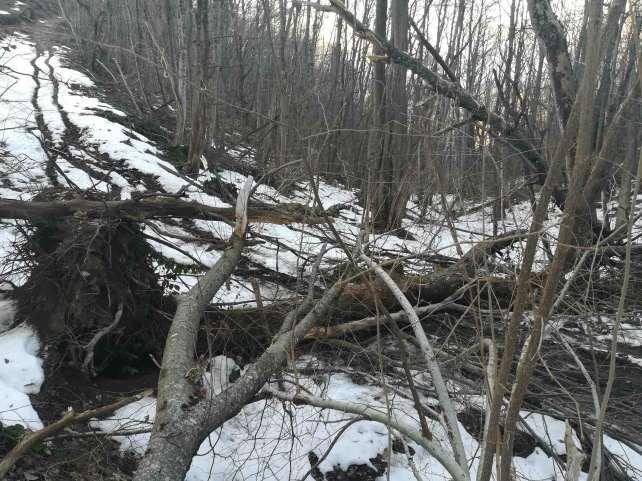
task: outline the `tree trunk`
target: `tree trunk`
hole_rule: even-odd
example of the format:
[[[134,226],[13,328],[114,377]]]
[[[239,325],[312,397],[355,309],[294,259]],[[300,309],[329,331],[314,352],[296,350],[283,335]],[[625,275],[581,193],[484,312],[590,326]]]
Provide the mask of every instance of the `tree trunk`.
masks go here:
[[[201,409],[191,402],[202,379],[195,362],[195,349],[202,312],[235,269],[242,252],[247,222],[247,206],[253,179],[250,177],[239,194],[237,204],[235,229],[230,240],[231,246],[216,263],[197,283],[189,292],[179,298],[177,308],[166,341],[159,378],[155,421],[147,450],[138,467],[135,479],[139,481],[178,481],[183,479],[202,440],[200,435],[203,421]],[[196,377],[190,374],[196,372]]]
[[[575,96],[576,84],[569,53],[567,40],[560,22],[551,7],[550,0],[528,0],[528,6],[532,25],[535,30],[540,41],[543,45],[548,64],[559,120],[562,126],[566,125]]]
[[[247,403],[251,401],[273,374],[281,369],[292,350],[303,338],[306,332],[320,321],[332,307],[342,288],[341,281],[328,289],[321,299],[293,328],[278,335],[270,346],[256,362],[246,368],[240,378],[221,393],[210,393],[194,404],[192,400],[203,374],[195,365],[195,344],[202,311],[211,298],[230,275],[240,256],[244,223],[240,223],[235,230],[232,248],[228,250],[220,260],[179,303],[167,340],[159,382],[155,421],[149,445],[134,477],[134,481],[183,481],[199,446],[209,434],[238,413]],[[196,371],[196,378],[191,374]]]
[[[410,150],[408,132],[408,116],[407,69],[403,64],[393,64],[390,69],[390,81],[388,85],[388,107],[387,114],[388,130],[390,134],[389,149],[386,155],[389,160],[386,165],[386,180],[389,184],[390,204],[387,209],[387,229],[396,229],[400,227],[406,211],[406,206],[411,190],[407,185],[407,171],[410,165],[409,158]],[[408,0],[392,0],[391,9],[391,32],[393,46],[402,51],[407,51],[409,44],[409,25]]]
[[[192,103],[192,116],[189,149],[186,164],[189,172],[198,174],[204,149],[209,139],[209,134],[211,119],[211,107],[212,97],[216,95],[214,88],[215,82],[210,66],[212,55],[209,20],[209,0],[198,0],[196,12],[196,40],[195,55],[198,60],[198,64],[195,68],[197,74],[195,79],[196,85],[193,86]]]
[[[501,446],[500,471],[499,481],[507,481],[511,480],[511,472],[515,427],[535,363],[544,327],[550,316],[559,280],[566,271],[568,257],[573,251],[572,247],[576,238],[576,217],[582,210],[584,199],[583,187],[588,176],[589,167],[595,154],[594,149],[593,123],[595,111],[595,94],[598,82],[598,71],[601,58],[599,43],[599,36],[602,13],[602,0],[590,0],[588,7],[587,36],[588,34],[586,69],[580,86],[575,104],[579,113],[579,120],[577,132],[577,145],[573,170],[571,174],[568,194],[560,229],[558,244],[534,318],[530,334],[522,349],[515,376],[515,382],[512,389],[506,417],[503,438]]]
[[[631,185],[637,158],[636,154],[639,144],[639,134],[633,122],[628,127],[628,144],[625,159],[620,172],[620,179],[618,197],[618,204],[616,218],[615,228],[618,229],[628,221],[631,204]]]
[[[174,54],[175,76],[175,87],[177,100],[176,113],[176,124],[172,144],[176,146],[184,144],[187,125],[188,112],[189,62],[189,41],[191,9],[191,5],[185,5],[182,0],[177,0],[177,5],[172,5],[171,10],[168,11],[168,16],[170,20],[175,26],[175,50]],[[167,4],[171,4],[174,0],[168,0]]]
[[[380,212],[389,201],[385,185],[381,181],[381,173],[384,169],[384,140],[383,129],[386,117],[385,100],[386,70],[384,62],[376,61],[373,66],[372,93],[372,117],[368,141],[368,182],[366,195],[371,216],[375,225],[380,224],[383,217],[387,224],[387,215]],[[378,35],[385,36],[387,19],[387,0],[376,0],[375,30]],[[384,51],[375,47],[375,55],[385,55]]]

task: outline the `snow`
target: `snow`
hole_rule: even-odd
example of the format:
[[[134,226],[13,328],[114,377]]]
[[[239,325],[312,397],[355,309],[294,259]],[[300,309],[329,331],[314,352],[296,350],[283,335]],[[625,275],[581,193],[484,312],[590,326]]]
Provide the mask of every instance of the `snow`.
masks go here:
[[[537,435],[554,449],[557,454],[565,454],[566,450],[564,438],[565,434],[565,423],[559,420],[546,415],[525,411],[521,411],[520,414],[522,418]],[[573,431],[573,437],[576,447],[582,444],[577,436]]]
[[[33,80],[34,63],[39,82],[37,102],[53,141],[75,158],[73,163],[62,154],[57,160],[59,171],[53,174],[62,185],[70,183],[82,189],[93,188],[103,192],[120,192],[121,199],[130,199],[133,192],[144,192],[147,187],[140,174],[152,176],[166,192],[177,192],[184,188],[187,199],[215,207],[231,207],[228,203],[185,180],[172,164],[162,159],[162,152],[151,140],[115,121],[112,116],[126,120],[126,114],[100,98],[95,83],[88,75],[68,66],[66,48],[55,47],[38,55],[33,44],[25,36],[17,35],[3,42],[13,48],[0,61],[22,75],[0,79],[0,87],[10,87],[6,96],[0,99],[0,118],[11,129],[0,132],[0,147],[11,157],[0,168],[0,176],[8,181],[1,188],[3,197],[28,199],[50,183],[43,170],[47,160],[40,146],[31,99],[37,84]],[[309,268],[325,240],[335,238],[333,233],[325,224],[311,225],[295,224],[287,225],[253,222],[251,231],[264,237],[261,243],[245,250],[249,259],[271,270],[297,278],[303,275],[303,267]],[[420,207],[414,197],[409,204],[409,217],[402,223],[416,240],[389,233],[370,235],[368,242],[375,258],[405,255],[411,253],[458,256],[453,237],[445,226],[443,213],[437,208],[429,208],[424,219],[417,218]],[[334,219],[334,227],[349,248],[355,243],[360,231],[363,212],[354,189],[316,179],[315,183],[323,207],[345,206]],[[211,267],[222,254],[206,245],[148,231],[153,236],[175,245],[180,251],[155,240],[148,243],[161,255],[180,264]],[[295,202],[313,209],[316,205],[312,182],[297,182],[287,195],[272,186],[258,185],[255,199],[271,204]],[[464,253],[476,242],[490,235],[491,226],[486,217],[490,212],[486,209],[459,217],[455,221],[459,241]],[[252,287],[238,278],[213,301],[224,303],[255,302]],[[500,227],[503,232],[528,228],[531,212],[528,202],[509,207],[506,219]],[[214,176],[237,187],[242,186],[248,177],[233,170],[221,170],[216,173],[202,173],[196,182],[206,182]],[[228,239],[231,228],[225,224],[195,221],[195,225],[222,240]],[[346,259],[346,253],[337,245],[331,245],[322,267],[329,268]],[[68,126],[55,102],[52,77],[58,81],[57,101],[69,122],[80,134],[80,141],[67,142]],[[559,217],[552,209],[547,230],[554,238]],[[433,267],[419,260],[409,267],[409,272],[421,273]],[[513,263],[519,262],[523,243],[519,243],[507,254]],[[183,291],[196,282],[196,274],[182,276],[180,286]],[[278,290],[261,282],[261,291],[272,297]],[[83,165],[106,176],[109,181],[99,181]],[[459,202],[459,209],[472,207],[450,195],[449,203]],[[230,156],[241,155],[241,150],[229,149]],[[538,265],[543,265],[547,258],[540,252]],[[179,237],[194,237],[183,229]],[[103,155],[109,156],[111,164],[103,164]]]
[[[24,159],[32,159],[34,164],[29,170],[28,184],[38,176],[44,177],[42,166],[46,160],[38,141],[33,135],[26,135],[27,129],[35,127],[34,110],[31,100],[36,85],[33,79],[34,68],[30,61],[35,60],[40,86],[37,97],[38,104],[43,114],[43,118],[57,143],[61,144],[66,129],[63,119],[54,101],[54,87],[49,74],[58,80],[58,102],[70,121],[81,133],[83,142],[88,150],[108,155],[114,160],[120,160],[129,167],[143,173],[156,176],[167,191],[175,192],[188,183],[175,172],[171,164],[158,158],[160,151],[145,137],[101,115],[104,110],[122,118],[125,114],[90,93],[95,84],[88,76],[76,70],[64,66],[64,49],[54,49],[55,53],[46,51],[38,58],[34,45],[19,35],[10,40],[4,40],[0,46],[11,46],[10,54],[0,59],[4,65],[17,73],[13,75],[3,75],[0,79],[0,91],[8,90],[0,101],[0,118],[5,129],[0,140],[5,149],[24,163]]]
[[[195,219],[194,222],[195,226],[201,230],[208,232],[217,238],[222,239],[229,239],[229,238],[233,232],[233,227],[228,224],[224,222],[207,220]]]
[[[56,147],[65,147],[74,159],[58,156],[55,178],[64,185],[67,179],[81,189],[95,188],[105,193],[120,189],[122,200],[147,189],[140,174],[152,176],[166,193],[184,189],[187,199],[218,208],[231,205],[187,181],[172,164],[163,159],[161,150],[153,141],[114,120],[127,121],[127,115],[101,98],[91,77],[68,66],[66,49],[58,46],[39,54],[25,35],[17,34],[0,41],[0,66],[10,67],[0,75],[0,178],[2,199],[29,199],[52,182],[44,172],[48,159],[42,149],[32,98],[39,82],[36,103]],[[270,399],[246,405],[240,413],[216,431],[201,445],[186,479],[191,481],[299,479],[309,470],[308,452],[321,456],[351,416],[335,411],[286,404]],[[37,335],[25,324],[10,330],[16,305],[10,300],[0,297],[0,423],[18,423],[35,430],[42,425],[27,396],[39,391],[44,376]],[[326,225],[251,223],[251,231],[262,236],[260,244],[246,248],[246,260],[297,279],[302,278],[325,240],[335,236]],[[438,198],[421,219],[418,199],[409,201],[409,214],[402,224],[415,240],[393,233],[370,235],[367,241],[375,256],[391,257],[416,253],[459,257],[454,236],[450,233]],[[322,473],[356,464],[371,464],[371,459],[382,454],[390,463],[388,480],[415,480],[406,455],[387,452],[393,433],[381,424],[361,420],[348,428],[319,467]],[[179,275],[179,291],[185,291],[197,283],[200,266],[211,268],[223,253],[207,243],[188,239],[195,236],[175,218],[167,222],[152,221],[145,228],[151,247],[165,258],[193,268],[193,273]],[[319,396],[360,403],[385,411],[390,403],[390,416],[420,429],[412,401],[376,386],[355,384],[347,375],[337,374],[314,379],[304,376],[289,376]],[[355,189],[317,179],[315,183],[323,207],[344,206],[334,220],[334,227],[350,249],[358,237],[363,214]],[[118,410],[111,418],[90,423],[94,428],[109,432],[150,427],[155,415],[155,398],[147,397]],[[489,208],[459,215],[453,222],[463,252],[493,234]],[[561,469],[538,447],[528,458],[514,458],[518,478],[563,480]],[[311,182],[298,182],[287,195],[274,186],[258,185],[256,199],[271,204],[296,202],[313,210],[316,200]],[[559,454],[565,454],[564,422],[545,415],[521,411],[529,427]],[[234,274],[211,301],[221,306],[256,305],[256,290],[247,278]],[[204,381],[211,393],[221,392],[236,364],[220,355],[213,359]],[[507,207],[506,219],[499,223],[499,232],[529,229],[532,213],[528,201]],[[445,480],[451,477],[423,448],[409,441],[415,453],[413,460],[424,479]],[[193,220],[193,226],[220,240],[228,239],[233,229],[222,221]],[[614,454],[636,466],[642,466],[642,458],[631,448],[606,436],[605,444]],[[10,258],[12,242],[19,236],[13,223],[0,222],[0,258]],[[146,433],[115,437],[122,450],[142,454],[150,437]],[[279,285],[263,281],[259,283],[260,296],[266,304],[295,294]],[[206,182],[214,175],[239,188],[248,177],[231,169],[201,174],[196,182]],[[475,478],[479,453],[479,444],[460,424],[465,448],[471,464],[471,478]],[[622,323],[621,341],[633,347],[642,346],[642,329],[635,322]],[[560,212],[552,207],[544,228],[554,250],[560,219]],[[518,265],[526,242],[520,240],[506,254],[506,266]],[[334,245],[325,256],[324,269],[346,259],[344,251]],[[475,205],[448,194],[448,202],[464,213]],[[442,426],[431,419],[430,430],[445,446],[446,434]],[[241,149],[229,149],[227,154],[253,164],[252,155]],[[102,182],[82,168],[85,164],[110,179]],[[548,259],[540,245],[535,266],[542,268]],[[424,272],[429,266],[418,261],[409,266],[409,272]],[[69,133],[80,134],[80,141],[67,143]],[[57,100],[51,76],[59,83]],[[642,360],[629,355],[630,361],[642,365]],[[484,405],[484,397],[477,395],[476,404]],[[426,404],[435,405],[435,399],[425,398]],[[68,132],[69,122],[76,132]]]
[[[346,419],[345,415],[332,411],[323,411],[305,406],[292,406],[293,421],[291,425],[281,402],[272,400],[250,404],[202,443],[186,478],[189,481],[240,479],[253,480],[276,480],[300,477],[309,469],[308,452],[314,450],[320,457],[342,425],[339,421]],[[377,423],[363,421],[352,426],[339,440],[331,455],[320,465],[322,472],[337,466],[345,467],[355,462],[368,464],[370,459],[381,453],[388,446],[388,435],[386,429]],[[108,420],[93,422],[93,426],[105,430],[121,429],[123,423],[137,422],[154,413],[151,400],[145,400],[125,407]],[[119,440],[122,450],[131,450],[140,455],[149,439],[149,435],[136,435],[127,440]],[[224,364],[215,358],[215,368],[207,377],[212,376],[215,381],[206,383],[214,388],[215,393],[227,384],[221,380],[220,368],[224,365],[229,371],[233,364],[229,362]],[[333,393],[346,390],[345,394],[350,397],[362,395],[357,386],[341,381],[333,389]],[[292,442],[291,435],[297,440]]]
[[[628,313],[620,323],[618,335],[618,343],[633,348],[637,348],[642,347],[642,318],[639,312]],[[595,339],[604,343],[610,344],[612,340],[612,330],[616,320],[611,316],[601,314],[598,318],[594,316],[587,319],[587,323],[603,326],[609,333],[596,335]],[[584,327],[585,332],[589,332],[588,328]]]
[[[119,409],[110,417],[103,420],[90,422],[91,427],[100,429],[107,432],[140,430],[139,429],[151,428],[155,415],[156,402],[154,397],[144,397],[125,406]],[[120,449],[124,452],[133,452],[139,454],[143,453],[150,437],[150,433],[144,433],[140,434],[132,434],[125,436],[111,436],[120,444]]]
[[[1,295],[0,296],[0,333],[7,331],[13,322],[16,312],[16,308],[15,301],[8,299]]]
[[[19,424],[28,429],[35,430],[42,428],[42,423],[37,413],[32,406],[28,395],[38,393],[44,380],[44,373],[42,367],[42,361],[37,355],[40,348],[40,344],[37,336],[33,329],[25,325],[21,325],[9,331],[0,334],[0,423],[5,426]]]
[[[221,256],[223,254],[215,250],[208,250],[208,244],[199,244],[172,237],[171,232],[160,234],[152,229],[146,228],[145,231],[151,237],[148,242],[154,249],[165,257],[183,265],[192,265],[196,264],[193,258],[208,267],[212,267]],[[156,238],[169,243],[178,248],[174,248],[151,238]],[[190,256],[186,255],[185,252],[189,252]],[[157,226],[160,223],[152,223]]]
[[[0,81],[0,137],[0,155],[9,157],[0,167],[0,176],[6,184],[25,192],[33,193],[45,180],[45,173],[42,165],[47,160],[38,140],[39,133],[36,129],[33,107],[30,100],[35,88],[35,83],[32,78],[33,68],[30,62],[33,57],[34,46],[17,33],[15,36],[0,40],[0,49],[4,49],[0,59],[0,65],[11,69],[1,70]]]
[[[55,54],[51,59],[50,63],[54,70],[54,74],[59,81],[66,84],[75,84],[82,87],[94,87],[95,85],[93,81],[86,75],[76,70],[67,68],[62,65],[61,57]],[[63,51],[55,47],[53,48],[59,52]],[[122,111],[120,115],[124,115]]]
[[[352,417],[339,411],[320,409],[304,405],[286,405],[279,400],[270,399],[246,405],[240,413],[214,432],[203,442],[194,458],[186,481],[264,480],[300,479],[310,468],[308,454],[313,451],[319,458],[326,452],[338,433]],[[336,468],[344,470],[355,464],[372,465],[371,460],[381,454],[390,464],[389,479],[395,481],[414,480],[407,455],[388,452],[389,442],[399,434],[376,422],[360,421],[353,424],[343,432],[328,455],[319,465],[320,472],[326,473]],[[354,384],[344,373],[313,380],[301,375],[295,377],[302,386],[319,396],[362,404],[385,411],[388,403],[391,407],[390,415],[394,419],[420,428],[412,402],[375,386]],[[155,411],[153,398],[147,398],[122,408],[107,420],[92,422],[92,427],[105,431],[133,429],[145,426],[152,421]],[[527,479],[563,479],[563,474],[551,459],[539,447],[527,458],[515,458],[515,465],[518,475]],[[451,479],[443,467],[414,442],[406,442],[415,451],[413,461],[424,479],[444,480]],[[217,393],[227,386],[226,380],[237,365],[223,356],[217,356],[211,363],[211,369],[206,375],[207,384],[213,393]],[[558,437],[558,421],[545,416],[523,413],[542,438],[546,439],[545,424],[554,439]],[[116,437],[122,450],[142,456],[150,434],[136,434],[125,437]],[[467,455],[471,461],[471,476],[474,480],[478,462],[479,446],[476,440],[459,425]],[[432,420],[428,420],[432,435],[445,445],[447,434],[441,425]],[[388,479],[388,473],[380,479]]]
[[[623,322],[621,325],[620,337],[619,341],[626,344],[630,346],[638,347],[642,346],[642,327],[628,323]]]
[[[638,453],[642,452],[642,447],[636,446],[637,450],[635,450],[623,443],[605,435],[603,441],[603,445],[620,461],[621,465],[625,466],[626,473],[635,481],[642,481],[642,455]]]
[[[13,250],[14,243],[22,240],[22,235],[15,229],[15,224],[12,220],[11,222],[0,222],[0,286],[6,281],[9,281],[15,285],[21,285],[25,280],[22,270],[23,265],[20,260],[16,259]],[[3,194],[0,190],[0,195]]]
[[[71,187],[75,186],[81,189],[90,189],[92,188],[102,192],[109,192],[111,189],[109,184],[103,181],[95,179],[85,171],[75,167],[65,160],[59,160],[57,163],[64,175],[64,177],[60,175],[61,179],[60,180],[67,184],[71,182],[70,188]]]

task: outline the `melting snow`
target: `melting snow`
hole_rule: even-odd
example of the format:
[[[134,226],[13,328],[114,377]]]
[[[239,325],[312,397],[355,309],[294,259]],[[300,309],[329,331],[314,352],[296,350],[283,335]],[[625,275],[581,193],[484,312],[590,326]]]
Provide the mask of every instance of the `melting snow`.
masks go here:
[[[187,476],[186,481],[265,480],[300,479],[310,468],[309,453],[314,452],[320,459],[343,426],[353,417],[338,411],[290,404],[285,407],[281,401],[270,399],[245,406],[240,413],[210,435],[202,444]],[[415,480],[407,455],[398,453],[388,453],[389,442],[398,435],[379,423],[368,421],[359,421],[350,426],[338,439],[329,454],[318,466],[323,474],[336,468],[344,470],[355,464],[371,465],[371,460],[381,454],[390,464],[390,479],[394,481]],[[391,417],[420,429],[412,402],[375,386],[354,384],[346,375],[337,374],[314,382],[309,378],[298,376],[298,382],[317,395],[333,399],[365,404],[386,411],[386,395],[391,407]],[[155,417],[155,398],[146,398],[118,410],[110,419],[92,422],[92,427],[105,431],[120,431],[148,427]],[[537,448],[528,458],[515,458],[515,467],[519,476],[528,479],[564,479],[563,471],[541,449]],[[531,427],[543,440],[550,439],[557,453],[564,454],[564,446],[558,442],[563,436],[564,423],[547,416],[522,412]],[[406,442],[414,452],[413,461],[424,479],[446,480],[451,478],[443,467],[414,442]],[[115,437],[122,450],[142,455],[149,440],[149,433]],[[475,479],[479,453],[479,443],[460,425],[465,449],[471,464],[471,478]],[[219,369],[224,365],[227,372],[235,366],[220,355],[212,363],[219,368],[209,371],[217,382],[212,392],[216,393],[226,386]],[[429,419],[431,433],[445,445],[447,435],[441,425]],[[630,449],[620,446],[622,456],[633,456]]]
[[[38,415],[32,406],[28,394],[38,393],[44,380],[44,373],[42,367],[42,360],[37,356],[40,346],[37,336],[31,328],[23,325],[15,328],[0,335],[0,423],[5,426],[19,424],[31,430],[36,430],[43,427]]]
[[[61,157],[56,160],[61,171],[80,188],[95,187],[106,192],[119,186],[123,200],[146,188],[137,179],[129,176],[128,169],[153,176],[166,192],[176,192],[187,186],[188,198],[215,207],[229,206],[218,197],[204,193],[184,179],[169,162],[162,159],[160,149],[149,139],[110,119],[127,117],[124,113],[101,100],[95,93],[95,83],[85,74],[65,66],[65,48],[55,48],[40,55],[26,36],[18,34],[0,41],[0,65],[7,67],[0,77],[0,156],[1,197],[12,199],[29,199],[50,182],[44,170],[48,159],[42,149],[32,99],[38,88],[36,100],[53,141],[62,146],[68,126],[55,101],[81,136],[79,145],[67,146],[74,158],[87,163],[93,170],[108,175],[110,184],[93,178],[89,173]],[[309,470],[308,452],[324,453],[349,416],[336,411],[291,405],[286,409],[281,401],[269,400],[250,404],[203,443],[186,479],[192,481],[240,479],[249,480],[277,480],[300,477]],[[0,334],[0,422],[7,424],[19,423],[36,430],[42,425],[27,396],[38,391],[43,381],[42,361],[37,357],[39,343],[36,334],[24,325]],[[251,248],[250,259],[277,272],[299,276],[302,263],[296,252],[310,258],[318,252],[324,239],[333,236],[324,226],[252,224],[253,231],[273,240]],[[395,256],[412,252],[457,256],[454,238],[446,227],[443,213],[433,208],[419,219],[420,205],[413,199],[403,226],[416,240],[405,239],[393,234],[370,236],[371,246]],[[346,430],[320,468],[323,472],[353,464],[366,463],[389,447],[391,433],[379,423],[360,421]],[[149,243],[164,256],[182,264],[213,265],[221,254],[206,245],[184,240],[188,231],[155,221],[161,235],[148,228],[150,235],[174,244],[190,255],[153,240]],[[357,192],[318,180],[319,196],[324,208],[347,203],[335,220],[335,228],[349,244],[357,238],[363,210],[357,206]],[[306,378],[298,379],[318,395],[385,408],[385,393],[378,387],[356,385],[344,375],[334,375],[321,386]],[[146,398],[119,409],[109,420],[93,422],[95,427],[108,431],[147,427],[155,415],[155,398]],[[464,252],[492,232],[487,209],[459,216],[454,226]],[[530,479],[563,479],[563,473],[538,447],[529,458],[515,458],[517,473]],[[557,453],[564,454],[562,422],[542,415],[523,412],[526,422],[543,439],[549,441]],[[288,197],[271,186],[260,185],[256,197],[267,203],[295,202],[312,207],[315,202],[310,182],[301,182]],[[253,303],[257,294],[247,280],[234,276],[212,301],[218,303]],[[500,232],[528,229],[531,216],[530,205],[525,202],[509,207],[506,219],[500,223]],[[443,468],[419,446],[409,443],[416,453],[413,460],[426,479],[449,479]],[[390,480],[415,480],[405,455],[390,453]],[[391,415],[419,427],[411,401],[396,396]],[[604,444],[616,455],[642,467],[642,458],[628,447],[607,437]],[[195,220],[194,225],[220,239],[227,239],[232,229],[223,222]],[[149,437],[148,433],[117,438],[122,449],[142,453]],[[0,224],[0,256],[5,258],[17,233],[11,223]],[[461,427],[473,477],[477,466],[478,442]],[[13,303],[0,299],[0,331],[8,329],[13,317]],[[276,285],[264,282],[260,286],[260,294],[267,302],[289,293]],[[560,215],[552,208],[545,228],[553,247]],[[217,175],[237,187],[245,183],[246,176],[226,169]],[[636,326],[624,325],[629,345],[642,346],[642,336]],[[219,358],[214,360],[212,374],[226,373],[231,364]],[[325,259],[329,262],[345,259],[341,249],[333,248]],[[515,264],[519,261],[523,245],[519,243],[507,254]],[[430,426],[436,438],[444,440],[446,435],[441,426],[432,420]],[[181,289],[187,289],[196,283],[196,275],[183,275]],[[101,153],[123,168],[119,173],[101,162]],[[225,386],[219,376],[208,381],[216,393]],[[229,154],[237,157],[246,153],[230,149]],[[55,100],[53,77],[58,83],[58,96]],[[540,265],[547,259],[541,250],[538,259]]]
[[[1,43],[10,48],[0,61],[17,73],[0,78],[0,90],[7,90],[0,100],[0,116],[4,129],[0,133],[0,148],[10,155],[1,167],[0,176],[6,182],[1,193],[6,198],[28,199],[49,183],[44,170],[47,159],[40,145],[32,97],[38,86],[37,103],[52,140],[68,149],[74,160],[58,156],[56,178],[64,185],[68,181],[82,189],[92,188],[111,193],[118,187],[122,199],[130,199],[133,192],[145,190],[139,174],[152,175],[167,193],[185,189],[188,199],[216,207],[229,207],[219,197],[205,193],[182,177],[171,164],[161,158],[161,151],[150,139],[114,121],[113,117],[126,119],[126,114],[98,98],[93,80],[85,74],[65,65],[66,49],[57,46],[38,55],[34,46],[25,36],[17,35]],[[262,236],[262,243],[246,250],[251,260],[269,269],[298,278],[302,269],[319,251],[324,240],[334,238],[333,233],[324,225],[279,225],[267,223],[252,223],[252,231]],[[454,238],[445,227],[443,215],[436,209],[429,209],[424,218],[417,218],[420,207],[414,198],[409,204],[409,218],[404,220],[404,227],[415,239],[392,234],[372,235],[369,240],[372,250],[390,256],[405,255],[409,253],[457,255]],[[334,227],[349,246],[356,241],[363,211],[357,204],[357,191],[319,180],[315,182],[324,209],[339,205],[347,206],[334,219]],[[221,255],[204,244],[172,237],[171,232],[157,240],[149,240],[150,245],[165,257],[182,264],[211,266]],[[484,210],[460,216],[455,222],[459,241],[464,251],[490,234],[491,227]],[[316,204],[311,182],[298,182],[290,194],[284,195],[272,186],[260,185],[256,192],[257,199],[269,203],[298,203],[311,208]],[[527,228],[530,217],[528,202],[511,207],[501,227],[503,231]],[[244,282],[238,281],[215,300],[255,301],[252,291]],[[222,224],[195,221],[197,227],[205,229],[218,239],[226,239],[230,229]],[[246,175],[230,170],[222,170],[216,174],[223,180],[238,187],[246,181]],[[326,268],[346,259],[345,254],[338,246],[332,246],[325,259]],[[81,141],[66,142],[68,122],[80,133]],[[552,210],[548,227],[550,235],[555,238],[557,217]],[[518,243],[509,254],[514,262],[519,262],[522,246]],[[195,283],[195,276],[182,276],[181,290]],[[419,261],[409,267],[419,273],[429,266]],[[102,155],[107,155],[119,169],[103,164]],[[199,176],[198,182],[208,181],[213,175],[206,173]],[[95,179],[95,172],[107,176],[108,181]],[[261,285],[261,290],[274,293],[273,287]],[[546,261],[545,254],[541,252],[538,260]],[[172,248],[161,240],[169,242],[179,248]],[[57,81],[57,98],[54,86],[53,78]],[[180,237],[187,238],[190,233],[182,232]],[[39,83],[34,82],[34,67]],[[91,166],[91,174],[83,165]],[[240,153],[232,149],[231,156]],[[457,201],[452,195],[448,202]]]

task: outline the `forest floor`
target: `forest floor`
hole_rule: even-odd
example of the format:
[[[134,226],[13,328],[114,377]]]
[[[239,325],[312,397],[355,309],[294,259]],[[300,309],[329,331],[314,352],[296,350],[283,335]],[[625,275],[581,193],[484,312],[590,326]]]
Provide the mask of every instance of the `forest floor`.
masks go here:
[[[230,143],[213,149],[206,162],[214,168],[190,179],[181,173],[176,156],[166,147],[162,123],[144,122],[136,116],[124,93],[111,90],[77,65],[70,49],[59,37],[61,19],[46,19],[6,32],[0,40],[0,198],[20,200],[71,198],[131,199],[141,195],[181,194],[184,199],[216,207],[231,207],[235,194],[250,174],[261,176],[250,146]],[[359,237],[363,210],[358,204],[358,192],[351,186],[303,176],[286,184],[271,178],[256,189],[255,200],[276,206],[296,204],[311,216],[317,215],[315,189],[332,223],[288,222],[268,217],[250,226],[250,243],[234,276],[212,301],[207,320],[215,342],[207,348],[214,356],[203,378],[212,393],[220,392],[269,340],[272,320],[282,317],[284,307],[305,295],[312,262],[326,242],[329,248],[320,269],[329,275],[348,259],[341,243],[352,248]],[[358,421],[344,429],[351,416],[332,410],[290,405],[272,398],[251,403],[203,443],[187,477],[188,481],[301,479],[307,475],[317,480],[415,480],[414,465],[425,479],[449,479],[446,471],[423,448],[374,422]],[[49,342],[13,294],[29,280],[34,265],[18,255],[32,228],[17,220],[0,219],[0,277],[4,291],[0,306],[0,457],[11,441],[7,426],[37,429],[60,418],[69,405],[79,412],[156,385],[160,344],[152,347],[147,355],[119,370],[108,354],[97,377],[89,377],[70,365],[69,360],[48,355]],[[541,362],[533,378],[522,416],[515,460],[516,475],[526,480],[564,479],[564,420],[572,422],[578,445],[589,451],[587,428],[593,415],[590,389],[576,363],[558,340],[563,335],[603,388],[607,375],[615,290],[606,289],[604,298],[580,299],[593,306],[591,314],[573,312],[575,298],[569,300],[568,313],[555,316],[541,347]],[[395,418],[419,427],[395,335],[383,324],[361,332],[305,343],[279,381],[295,381],[321,396],[379,407]],[[8,479],[128,479],[150,436],[144,432],[117,436],[110,433],[148,429],[154,416],[155,398],[151,395],[118,410],[108,418],[72,428],[25,456]],[[403,275],[408,278],[428,276],[438,270],[433,259],[438,255],[446,266],[458,257],[456,241],[464,252],[492,236],[491,209],[450,194],[449,201],[459,206],[455,226],[459,238],[454,240],[437,199],[426,210],[423,199],[411,198],[402,230],[368,236],[370,252],[379,260],[405,258]],[[459,413],[466,451],[475,474],[484,406],[482,364],[478,354],[462,355],[485,333],[501,337],[504,323],[493,318],[452,311],[429,314],[423,320],[433,343],[439,348]],[[642,480],[642,318],[638,293],[624,319],[605,444],[614,478]],[[171,217],[141,224],[155,273],[167,297],[186,291],[221,255],[232,228],[223,221]],[[409,345],[412,378],[429,413],[437,408],[434,390],[417,349]],[[498,225],[500,236],[529,229],[531,206],[518,196],[508,206],[506,218]],[[496,253],[484,272],[510,277],[520,264],[523,239]],[[551,206],[544,242],[538,251],[537,266],[542,269],[554,248],[560,214]],[[350,311],[339,305],[327,325],[375,315],[372,306],[355,297]],[[447,436],[437,419],[427,419],[435,438]],[[20,7],[19,2],[0,0],[0,12]],[[160,312],[161,325],[172,312]],[[417,298],[418,306],[431,300]]]

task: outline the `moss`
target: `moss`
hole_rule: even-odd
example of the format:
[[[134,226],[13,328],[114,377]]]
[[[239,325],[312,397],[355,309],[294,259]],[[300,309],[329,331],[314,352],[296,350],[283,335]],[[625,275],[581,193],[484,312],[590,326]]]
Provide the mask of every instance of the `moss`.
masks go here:
[[[187,160],[189,147],[185,145],[178,145],[174,146],[168,146],[166,153],[166,157],[168,161],[172,163],[176,168],[181,169],[185,166]]]
[[[3,455],[10,451],[20,440],[24,436],[26,432],[25,428],[21,425],[16,425],[4,426],[0,425],[0,455]]]
[[[14,425],[4,426],[0,424],[0,456],[3,456],[16,446],[21,439],[28,433],[24,426],[18,424]],[[44,454],[46,448],[43,442],[40,442],[31,447],[30,452],[38,454]]]

